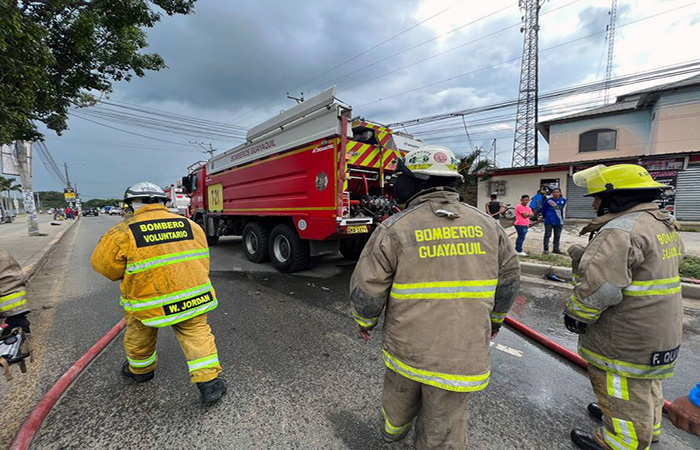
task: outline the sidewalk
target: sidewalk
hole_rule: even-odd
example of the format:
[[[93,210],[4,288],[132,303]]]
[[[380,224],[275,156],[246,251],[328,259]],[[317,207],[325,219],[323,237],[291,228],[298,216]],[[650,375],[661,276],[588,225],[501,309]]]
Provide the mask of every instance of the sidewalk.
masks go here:
[[[588,236],[579,236],[579,231],[587,224],[581,223],[565,224],[561,237],[561,247],[563,251],[575,244],[587,245],[588,241]],[[525,252],[533,254],[541,254],[543,250],[544,228],[543,222],[529,228],[523,248]],[[688,232],[682,231],[680,233],[686,248],[686,255],[700,257],[700,233],[696,232]],[[517,236],[513,227],[506,228],[514,245]],[[550,251],[553,251],[552,242],[553,238],[550,238]]]
[[[18,261],[28,278],[37,270],[41,262],[50,252],[67,231],[77,221],[53,221],[51,215],[43,214],[39,216],[39,228],[41,233],[47,234],[47,236],[37,236],[29,237],[27,233],[26,216],[18,216],[13,223],[0,225],[0,246]],[[51,225],[52,222],[60,225]]]

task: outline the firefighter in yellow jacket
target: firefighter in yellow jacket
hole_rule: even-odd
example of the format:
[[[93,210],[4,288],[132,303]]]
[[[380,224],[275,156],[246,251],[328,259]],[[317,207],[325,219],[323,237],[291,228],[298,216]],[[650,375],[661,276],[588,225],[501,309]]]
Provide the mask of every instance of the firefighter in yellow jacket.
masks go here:
[[[572,430],[571,438],[579,448],[594,450],[603,449],[627,450],[648,449],[651,442],[658,440],[661,433],[663,399],[661,380],[672,377],[681,342],[683,312],[679,268],[684,250],[675,219],[653,202],[669,187],[654,181],[645,169],[638,165],[622,164],[608,167],[600,165],[575,174],[573,178],[577,185],[587,188],[598,216],[581,233],[591,233],[592,238],[586,247],[574,246],[568,250],[574,262],[575,283],[574,292],[566,305],[565,318],[567,330],[580,334],[578,352],[589,364],[589,377],[599,402],[588,405],[589,414],[603,423],[603,427],[589,433],[579,430]]]
[[[479,210],[460,202],[459,195],[452,187],[461,177],[457,171],[457,161],[450,150],[442,147],[424,147],[410,152],[399,165],[394,188],[399,201],[407,204],[407,208],[383,222],[372,235],[359,260],[351,280],[350,295],[352,313],[363,337],[368,340],[370,330],[376,326],[381,312],[385,311],[383,331],[383,359],[386,366],[382,399],[382,438],[389,443],[407,436],[415,417],[415,448],[420,449],[463,449],[467,447],[468,394],[486,388],[490,374],[490,339],[495,337],[518,292],[520,269],[516,254],[503,228]]]
[[[218,377],[221,369],[214,339],[207,321],[207,313],[217,307],[217,299],[209,278],[209,251],[204,232],[193,222],[181,216],[169,213],[163,204],[169,199],[161,188],[148,181],[131,185],[125,192],[124,201],[133,212],[133,216],[109,230],[101,239],[94,252],[91,260],[93,268],[112,281],[121,280],[121,304],[124,309],[127,325],[124,342],[127,359],[122,368],[122,374],[140,383],[153,379],[158,357],[156,351],[157,332],[160,327],[171,326],[186,357],[191,380],[200,390],[202,404],[217,402],[227,390],[225,381]]]

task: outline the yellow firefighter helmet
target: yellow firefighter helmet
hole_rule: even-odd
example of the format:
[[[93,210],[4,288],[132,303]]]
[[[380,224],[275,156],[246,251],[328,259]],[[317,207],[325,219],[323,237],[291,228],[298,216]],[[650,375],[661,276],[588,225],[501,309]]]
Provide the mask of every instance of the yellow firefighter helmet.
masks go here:
[[[573,181],[577,186],[584,187],[588,190],[587,196],[591,196],[600,193],[627,190],[670,189],[670,186],[659,183],[654,180],[645,168],[635,164],[621,164],[612,166],[598,165],[573,174]]]

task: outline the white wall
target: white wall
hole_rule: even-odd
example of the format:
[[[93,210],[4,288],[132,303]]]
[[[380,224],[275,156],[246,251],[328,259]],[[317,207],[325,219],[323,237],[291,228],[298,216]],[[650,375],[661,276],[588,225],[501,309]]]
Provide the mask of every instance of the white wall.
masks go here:
[[[567,194],[567,181],[568,171],[559,171],[555,172],[539,172],[533,173],[498,176],[493,177],[490,181],[502,180],[506,180],[506,195],[497,200],[514,206],[519,204],[521,196],[525,194],[532,196],[536,194],[537,190],[540,186],[540,180],[559,178],[560,187],[565,198]],[[490,196],[491,192],[488,191],[489,181],[482,181],[478,186],[478,207],[481,211],[485,211],[485,206],[490,200]]]

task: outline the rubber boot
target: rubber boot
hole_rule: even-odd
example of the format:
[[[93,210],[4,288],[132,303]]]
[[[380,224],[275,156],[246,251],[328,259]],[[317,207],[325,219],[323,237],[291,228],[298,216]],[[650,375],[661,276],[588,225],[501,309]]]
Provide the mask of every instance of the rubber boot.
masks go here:
[[[381,433],[381,434],[384,441],[388,443],[391,443],[399,441],[405,438],[408,434],[411,428],[410,426],[407,426],[405,430],[399,434],[394,435],[390,434],[389,435],[383,427]]]
[[[576,446],[582,449],[587,450],[609,450],[607,446],[603,446],[598,443],[594,438],[592,433],[577,429],[573,429],[570,435],[571,439]]]
[[[602,421],[603,412],[602,411],[600,407],[597,403],[593,402],[594,403],[590,403],[587,407],[588,413],[589,411],[590,416],[598,421]]]
[[[147,382],[153,379],[155,370],[152,371],[145,374],[135,374],[130,371],[129,365],[128,361],[125,361],[122,367],[122,375],[128,378],[130,378],[139,383]]]
[[[216,379],[206,382],[197,383],[197,386],[200,391],[201,396],[200,398],[202,404],[207,405],[214,403],[220,400],[227,391],[227,384],[222,378],[216,378]]]

